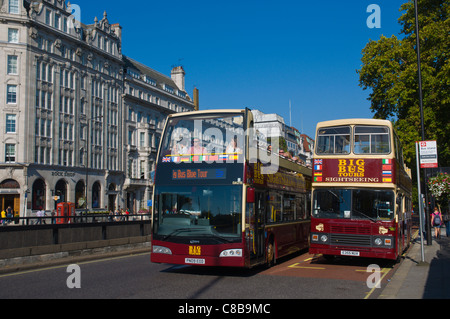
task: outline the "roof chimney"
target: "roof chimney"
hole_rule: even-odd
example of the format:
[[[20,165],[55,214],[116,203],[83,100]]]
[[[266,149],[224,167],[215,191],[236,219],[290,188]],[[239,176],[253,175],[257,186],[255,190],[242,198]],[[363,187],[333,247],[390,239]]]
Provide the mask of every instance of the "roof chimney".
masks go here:
[[[176,66],[178,67],[174,67],[171,72],[171,77],[177,86],[179,90],[184,91],[185,91],[185,72],[182,66]]]
[[[199,109],[199,90],[196,88],[194,88],[193,96],[194,100],[194,110],[198,111]]]

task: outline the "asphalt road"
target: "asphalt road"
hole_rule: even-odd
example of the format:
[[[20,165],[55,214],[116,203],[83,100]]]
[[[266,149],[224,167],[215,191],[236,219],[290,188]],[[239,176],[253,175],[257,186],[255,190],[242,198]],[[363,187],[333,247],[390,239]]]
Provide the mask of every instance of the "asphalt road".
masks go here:
[[[381,289],[370,289],[366,282],[369,274],[365,269],[374,261],[366,260],[344,260],[330,264],[319,258],[314,258],[306,253],[281,260],[275,267],[268,269],[260,268],[251,270],[228,268],[209,268],[186,266],[176,266],[164,264],[152,264],[148,254],[126,256],[80,263],[73,270],[65,265],[0,275],[0,299],[100,299],[157,299],[182,300],[204,299],[223,300],[242,300],[329,299],[353,299],[376,298]],[[381,284],[382,289],[396,268],[389,263],[380,266],[382,279]]]

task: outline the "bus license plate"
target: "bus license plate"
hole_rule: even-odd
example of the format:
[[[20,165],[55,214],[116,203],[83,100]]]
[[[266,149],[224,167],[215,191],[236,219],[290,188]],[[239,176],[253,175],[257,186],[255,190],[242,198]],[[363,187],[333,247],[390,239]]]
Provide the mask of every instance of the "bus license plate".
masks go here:
[[[360,256],[360,252],[358,251],[346,251],[342,250],[341,253],[341,255],[348,256]]]
[[[188,264],[205,264],[205,259],[197,258],[185,258],[185,263]]]

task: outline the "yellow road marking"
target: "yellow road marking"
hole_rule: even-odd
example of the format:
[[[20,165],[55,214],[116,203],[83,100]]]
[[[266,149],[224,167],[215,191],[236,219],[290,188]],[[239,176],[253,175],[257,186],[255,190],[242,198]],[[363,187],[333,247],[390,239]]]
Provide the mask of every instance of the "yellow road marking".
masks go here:
[[[385,273],[390,271],[390,269],[388,268],[384,268],[378,272],[383,273]],[[354,270],[357,272],[367,272],[367,270],[359,269]],[[373,272],[377,272],[379,271],[375,271]]]
[[[375,290],[380,283],[380,287],[381,285],[381,283],[384,278],[390,271],[390,269],[388,269],[384,268],[381,272],[384,272],[384,274],[378,281],[374,286],[374,288],[373,288],[369,291],[364,299],[368,299]],[[386,270],[388,271],[385,271]]]
[[[301,264],[302,263],[296,263],[290,266],[287,267],[290,268],[294,268],[309,269],[324,270],[327,269],[322,267],[318,267],[302,266],[297,266]]]

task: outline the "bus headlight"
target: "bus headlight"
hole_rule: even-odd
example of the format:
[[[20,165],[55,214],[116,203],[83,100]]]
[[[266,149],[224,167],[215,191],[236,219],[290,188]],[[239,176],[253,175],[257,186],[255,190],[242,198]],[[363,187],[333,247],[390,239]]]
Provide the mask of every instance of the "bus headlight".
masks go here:
[[[378,237],[374,237],[373,242],[374,246],[386,248],[392,248],[393,246],[394,238],[385,236],[380,236]]]
[[[329,237],[328,239],[329,234],[322,234],[312,233],[311,236],[311,240],[312,242],[325,244],[328,243]]]
[[[386,238],[384,241],[385,246],[391,246],[392,242],[393,241],[389,238]]]
[[[227,249],[229,250],[225,250],[220,253],[219,257],[241,257],[242,255],[242,249]]]
[[[152,249],[153,253],[157,253],[164,254],[172,255],[172,253],[170,249],[166,247],[160,246],[153,246]]]

